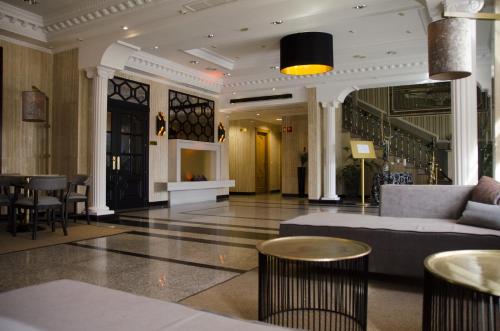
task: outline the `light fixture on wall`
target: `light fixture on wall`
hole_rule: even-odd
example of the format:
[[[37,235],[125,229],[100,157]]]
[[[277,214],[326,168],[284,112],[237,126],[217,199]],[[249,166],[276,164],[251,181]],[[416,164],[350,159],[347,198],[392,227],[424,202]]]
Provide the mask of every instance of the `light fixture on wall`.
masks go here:
[[[22,91],[22,120],[28,122],[44,122],[46,119],[46,115],[48,104],[48,99],[46,95],[36,87],[32,85],[32,91]]]
[[[430,23],[428,27],[428,50],[429,78],[435,80],[452,80],[465,78],[471,75],[472,71],[472,40],[470,20],[462,18],[447,18]]]
[[[165,115],[163,112],[159,112],[157,116],[156,117],[156,135],[159,136],[164,136],[166,131],[166,124]]]
[[[334,65],[333,60],[333,39],[332,34],[320,32],[306,32],[288,35],[282,38],[280,42],[280,69],[281,73],[289,75],[311,75],[324,73],[333,70]]]

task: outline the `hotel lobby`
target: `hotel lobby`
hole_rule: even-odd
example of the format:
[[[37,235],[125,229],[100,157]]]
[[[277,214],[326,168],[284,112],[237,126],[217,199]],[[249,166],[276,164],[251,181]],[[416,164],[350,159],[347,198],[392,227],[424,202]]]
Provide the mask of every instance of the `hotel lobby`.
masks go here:
[[[0,0],[0,330],[30,331],[63,330],[500,330],[500,101],[500,86],[494,78],[500,67],[500,0]]]

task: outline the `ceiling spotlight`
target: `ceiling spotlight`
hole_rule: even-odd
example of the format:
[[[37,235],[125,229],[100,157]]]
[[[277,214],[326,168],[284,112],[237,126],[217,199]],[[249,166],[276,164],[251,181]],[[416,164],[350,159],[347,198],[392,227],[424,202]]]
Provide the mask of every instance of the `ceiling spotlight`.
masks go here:
[[[359,10],[363,9],[367,7],[368,6],[364,4],[361,4],[354,6],[353,9]]]
[[[232,95],[236,95],[236,92],[232,92]]]
[[[224,76],[229,77],[233,74],[226,72],[228,73],[224,73]]]
[[[413,33],[409,30],[404,31],[407,33],[405,34],[409,34]]]
[[[36,0],[25,0],[23,1],[29,5],[34,5],[38,4],[38,1]]]
[[[180,11],[179,9],[179,14],[184,15],[188,13],[186,10],[182,9]]]
[[[401,16],[405,16],[405,13],[401,12],[399,12],[398,15]]]
[[[159,48],[158,44],[157,46],[156,44],[153,48],[156,50],[160,49]]]
[[[256,116],[260,116],[260,113],[257,113]]]
[[[82,42],[83,40],[80,36],[79,38],[78,36],[77,41]]]
[[[215,34],[211,34],[213,33],[209,34],[208,33],[207,38],[214,38],[215,36]]]
[[[362,59],[366,58],[366,56],[357,54],[352,57],[358,59]]]
[[[249,30],[249,28],[248,27],[244,27],[240,29],[241,32],[245,32]]]
[[[205,70],[212,71],[217,71],[217,68],[212,67],[208,67],[204,69],[207,69]]]
[[[276,118],[277,121],[282,121],[282,118]]]
[[[389,55],[395,55],[398,53],[395,51],[389,50],[391,51],[387,51],[386,54]]]
[[[281,68],[278,66],[271,66],[270,69],[273,70],[278,70]]]
[[[121,29],[126,31],[127,30],[130,28],[127,26],[122,26]]]
[[[196,60],[191,60],[190,63],[193,64],[198,64],[201,62]]]
[[[276,91],[276,88],[274,87],[273,86],[272,91]]]
[[[350,30],[348,31],[350,34],[354,34],[356,32],[354,30]]]
[[[278,20],[274,21],[270,23],[274,25],[279,25],[284,23],[284,21],[282,20]]]

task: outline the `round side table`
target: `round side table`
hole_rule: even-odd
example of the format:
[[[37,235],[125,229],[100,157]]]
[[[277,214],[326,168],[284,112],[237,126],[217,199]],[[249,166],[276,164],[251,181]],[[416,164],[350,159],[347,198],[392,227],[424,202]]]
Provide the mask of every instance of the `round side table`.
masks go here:
[[[367,324],[368,258],[371,248],[366,244],[351,240],[329,237],[300,236],[278,238],[260,243],[257,247],[259,254],[259,320],[287,327],[311,330],[366,330]]]
[[[464,250],[445,252],[434,254],[426,258],[424,262],[425,268],[425,277],[423,311],[423,330],[500,330],[500,250]]]

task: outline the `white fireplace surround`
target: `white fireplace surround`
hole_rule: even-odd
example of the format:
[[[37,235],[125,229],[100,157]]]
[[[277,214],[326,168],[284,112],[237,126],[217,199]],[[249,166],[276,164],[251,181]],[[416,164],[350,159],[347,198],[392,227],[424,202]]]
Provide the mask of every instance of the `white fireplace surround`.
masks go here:
[[[216,201],[220,189],[234,187],[236,181],[232,180],[221,180],[221,153],[222,145],[218,143],[203,142],[177,139],[169,139],[168,154],[168,166],[169,180],[167,184],[167,189],[169,197],[169,204],[172,206],[187,203],[210,201]],[[210,158],[214,164],[211,165],[212,169],[215,168],[215,180],[203,181],[182,181],[182,150],[190,150],[209,151],[215,153],[215,157]]]

